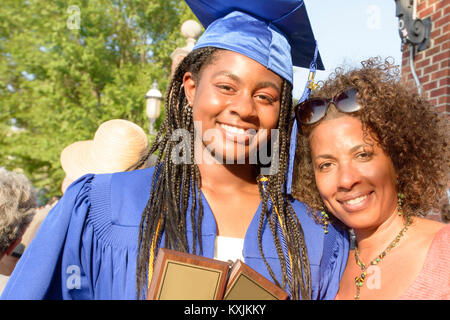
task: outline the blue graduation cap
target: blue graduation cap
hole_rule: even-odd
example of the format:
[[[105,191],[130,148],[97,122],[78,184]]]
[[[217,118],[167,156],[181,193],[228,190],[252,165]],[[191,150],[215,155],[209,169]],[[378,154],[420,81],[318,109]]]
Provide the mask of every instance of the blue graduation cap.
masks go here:
[[[196,43],[194,49],[210,46],[229,50],[240,53],[255,60],[293,84],[293,66],[309,68],[314,56],[316,44],[303,0],[186,0],[186,2],[202,24],[206,30]],[[316,67],[320,70],[324,69],[320,55],[317,55]]]

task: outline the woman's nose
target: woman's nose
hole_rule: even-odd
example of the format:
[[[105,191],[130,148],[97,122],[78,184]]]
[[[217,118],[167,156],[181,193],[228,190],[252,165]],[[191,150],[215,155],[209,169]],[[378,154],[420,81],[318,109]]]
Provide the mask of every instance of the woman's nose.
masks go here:
[[[338,189],[341,191],[347,191],[351,190],[354,186],[360,182],[360,175],[358,170],[351,165],[349,164],[345,164],[340,166],[338,176]]]
[[[234,103],[230,110],[231,112],[236,114],[243,120],[247,122],[253,122],[254,119],[257,119],[256,105],[252,97],[245,96],[241,96],[237,101],[234,101]]]

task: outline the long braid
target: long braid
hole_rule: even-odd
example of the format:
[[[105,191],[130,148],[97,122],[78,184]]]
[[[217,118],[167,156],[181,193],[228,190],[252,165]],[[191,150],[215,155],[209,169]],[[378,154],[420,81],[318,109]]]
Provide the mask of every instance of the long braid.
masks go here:
[[[156,255],[163,233],[165,247],[185,252],[189,250],[186,234],[186,215],[188,208],[190,195],[201,195],[198,186],[200,179],[200,175],[197,167],[194,163],[194,157],[193,148],[191,148],[190,158],[180,164],[175,164],[171,158],[176,146],[179,142],[171,140],[172,134],[178,129],[189,130],[191,142],[193,142],[194,130],[192,115],[192,108],[186,106],[187,102],[182,84],[183,75],[187,72],[192,72],[193,76],[198,76],[202,66],[209,63],[217,49],[213,48],[204,48],[191,52],[178,66],[171,80],[166,97],[166,117],[150,149],[148,154],[158,153],[158,158],[156,162],[149,199],[142,214],[140,225],[136,273],[136,289],[139,300],[146,295],[148,280],[148,272],[150,255]],[[196,253],[196,243],[200,241],[200,251],[201,249],[201,223],[203,214],[202,201],[198,201],[192,196],[191,218],[193,233],[193,249]],[[194,218],[197,207],[199,212],[197,220]],[[153,243],[157,244],[151,247]]]
[[[259,249],[266,267],[275,283],[279,283],[265,257],[262,246],[262,229],[264,220],[266,217],[272,233],[277,253],[279,257],[282,274],[282,287],[288,286],[291,293],[292,299],[311,299],[311,280],[309,260],[306,247],[303,230],[299,221],[286,197],[284,188],[288,159],[288,152],[283,150],[289,150],[289,119],[292,114],[292,105],[290,92],[293,89],[289,82],[284,81],[282,96],[282,103],[278,125],[279,131],[279,158],[278,171],[274,174],[268,176],[267,188],[265,191],[258,180],[261,197],[264,202],[263,203],[258,231],[258,241]],[[284,228],[283,233],[290,256],[290,261],[292,261],[291,270],[292,279],[290,281],[287,271],[287,263],[285,258],[286,252],[280,254],[281,248],[280,235],[276,232],[273,215],[276,207]],[[268,212],[268,208],[265,204],[268,200],[269,194],[272,202],[272,212]]]

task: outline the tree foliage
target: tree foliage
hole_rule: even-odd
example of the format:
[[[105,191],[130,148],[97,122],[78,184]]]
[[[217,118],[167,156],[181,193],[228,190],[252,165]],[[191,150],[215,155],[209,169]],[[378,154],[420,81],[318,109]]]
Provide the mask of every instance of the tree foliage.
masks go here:
[[[64,174],[59,161],[60,154],[63,148],[75,141],[92,139],[97,128],[102,122],[115,118],[127,119],[138,124],[147,131],[148,125],[145,113],[145,93],[150,89],[152,81],[156,79],[163,94],[169,80],[171,62],[170,55],[176,47],[185,46],[185,40],[180,31],[181,24],[186,20],[195,18],[183,0],[73,0],[69,1],[55,0],[50,1],[32,0],[2,0],[0,11],[0,166],[5,166],[9,169],[22,169],[36,187],[47,190],[46,196],[58,195]]]

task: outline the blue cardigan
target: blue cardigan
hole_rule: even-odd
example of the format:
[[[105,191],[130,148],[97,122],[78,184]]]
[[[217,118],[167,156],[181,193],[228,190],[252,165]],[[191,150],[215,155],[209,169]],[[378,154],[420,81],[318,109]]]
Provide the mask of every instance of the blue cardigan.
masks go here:
[[[74,182],[43,222],[35,237],[19,261],[2,294],[2,299],[136,299],[136,265],[140,218],[148,200],[154,168],[149,168],[130,172],[96,175],[86,175]],[[329,234],[324,234],[322,226],[317,224],[307,215],[305,204],[292,199],[291,203],[301,223],[304,232],[310,262],[313,299],[333,299],[337,293],[340,279],[346,265],[349,247],[348,236],[345,230],[329,225]],[[272,280],[264,264],[258,248],[257,233],[261,207],[261,203],[246,233],[243,252],[245,262],[268,279]],[[204,213],[202,228],[203,256],[213,257],[216,232],[216,223],[212,211],[202,194]],[[265,255],[279,281],[281,281],[281,268],[268,224],[264,223],[262,242]],[[192,241],[192,226],[187,218],[187,238]]]

